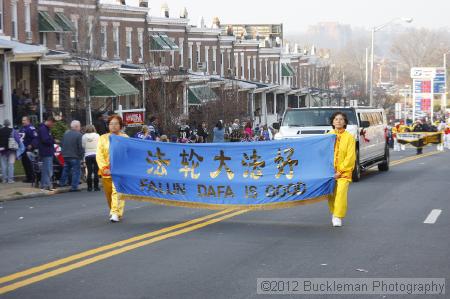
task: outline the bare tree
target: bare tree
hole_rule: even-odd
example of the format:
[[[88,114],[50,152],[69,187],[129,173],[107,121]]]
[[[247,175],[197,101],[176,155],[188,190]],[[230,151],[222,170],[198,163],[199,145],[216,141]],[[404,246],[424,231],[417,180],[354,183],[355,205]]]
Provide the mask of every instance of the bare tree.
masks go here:
[[[395,39],[392,46],[391,51],[401,62],[407,66],[408,70],[413,67],[426,66],[438,66],[442,65],[442,55],[450,50],[450,33],[445,30],[432,30],[423,28],[421,29],[412,28],[398,35]]]
[[[78,70],[73,73],[80,86],[83,91],[83,97],[86,110],[86,122],[90,125],[92,122],[92,107],[90,91],[95,81],[93,75],[97,71],[104,65],[106,61],[102,60],[101,46],[104,41],[104,35],[105,33],[101,34],[100,21],[100,5],[99,1],[95,1],[95,9],[91,9],[87,4],[92,4],[93,0],[75,0],[77,7],[77,15],[79,16],[77,30],[78,31],[71,33],[75,35],[72,39],[74,42],[71,49],[72,59],[78,66]]]
[[[161,122],[162,127],[165,132],[173,133],[177,131],[180,122],[180,118],[183,113],[183,90],[187,80],[187,75],[173,68],[169,68],[164,66],[155,66],[154,59],[158,60],[161,56],[167,54],[163,52],[158,52],[154,54],[153,59],[149,60],[144,63],[144,68],[149,79],[146,85],[147,89],[146,97],[145,101],[146,105],[146,111],[150,114],[157,115]]]

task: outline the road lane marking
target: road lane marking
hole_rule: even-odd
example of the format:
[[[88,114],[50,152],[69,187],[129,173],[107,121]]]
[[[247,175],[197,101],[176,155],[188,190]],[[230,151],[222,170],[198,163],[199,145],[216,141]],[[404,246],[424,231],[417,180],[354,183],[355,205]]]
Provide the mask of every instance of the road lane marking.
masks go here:
[[[443,210],[437,209],[433,209],[429,214],[423,223],[428,224],[434,224],[436,222],[442,211]]]
[[[410,157],[398,160],[392,161],[390,164],[390,166],[395,166],[404,163],[416,160],[417,159],[418,159],[434,155],[441,153],[443,153],[439,151],[435,151],[433,152],[432,152],[415,156]]]
[[[157,242],[192,231],[197,230],[204,227],[230,218],[247,212],[250,210],[238,210],[238,211],[216,218],[200,223],[172,232],[162,235],[143,241],[122,247],[99,255],[65,266],[19,281],[0,288],[0,295],[17,289],[43,280],[68,272],[117,255]]]
[[[227,209],[218,212],[201,217],[197,218],[175,225],[163,228],[159,230],[136,236],[131,238],[116,242],[96,248],[89,250],[60,259],[49,263],[34,267],[30,268],[26,270],[2,277],[0,277],[0,284],[2,284],[26,276],[74,261],[83,258],[108,250],[112,249],[116,247],[127,245],[134,242],[140,241],[144,239],[165,233],[197,223],[224,214],[231,212],[234,209]]]

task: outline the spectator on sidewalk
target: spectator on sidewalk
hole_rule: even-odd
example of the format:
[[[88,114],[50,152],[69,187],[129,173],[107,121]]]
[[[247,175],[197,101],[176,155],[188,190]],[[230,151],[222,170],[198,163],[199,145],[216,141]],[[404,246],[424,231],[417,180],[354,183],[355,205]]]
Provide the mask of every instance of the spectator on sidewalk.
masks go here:
[[[197,132],[197,136],[202,137],[202,142],[200,143],[206,143],[209,135],[206,122],[204,120],[198,127]]]
[[[224,134],[225,130],[223,126],[223,124],[221,120],[219,120],[213,130],[213,143],[220,143],[225,142],[224,138]]]
[[[25,152],[22,156],[21,159],[24,170],[25,170],[26,178],[24,181],[26,183],[30,183],[34,182],[34,175],[33,171],[32,164],[27,153],[33,151],[33,142],[37,135],[36,128],[32,125],[28,116],[24,116],[22,119],[22,127],[19,132],[19,134],[25,147]]]
[[[149,127],[145,125],[143,125],[141,131],[135,134],[134,138],[146,140],[154,140],[149,130]]]
[[[67,130],[64,134],[61,141],[62,155],[64,159],[64,166],[62,174],[60,181],[60,187],[65,186],[70,173],[71,176],[71,187],[70,192],[75,192],[79,191],[78,186],[80,181],[81,161],[83,159],[84,153],[82,142],[81,125],[78,120],[73,120],[70,126],[70,130]]]
[[[20,137],[17,131],[11,128],[11,122],[8,120],[4,120],[3,126],[0,130],[0,160],[1,164],[2,172],[3,183],[14,183],[14,166],[16,158],[16,153],[19,148],[20,141]]]
[[[42,161],[41,180],[41,189],[53,191],[51,183],[51,179],[53,175],[53,166],[54,144],[54,139],[51,132],[51,128],[54,126],[55,120],[52,116],[46,118],[45,122],[40,124],[37,131],[38,137],[35,139],[36,141],[40,159]]]
[[[106,123],[104,119],[104,117],[102,113],[98,113],[96,116],[96,118],[94,121],[94,125],[97,133],[100,135],[106,134],[108,132]]]
[[[97,133],[95,127],[92,125],[86,125],[86,133],[82,137],[82,146],[84,150],[85,161],[87,169],[87,192],[96,191],[100,191],[99,186],[98,166],[96,160],[96,152],[98,141],[100,136]],[[94,176],[94,179],[91,177]]]

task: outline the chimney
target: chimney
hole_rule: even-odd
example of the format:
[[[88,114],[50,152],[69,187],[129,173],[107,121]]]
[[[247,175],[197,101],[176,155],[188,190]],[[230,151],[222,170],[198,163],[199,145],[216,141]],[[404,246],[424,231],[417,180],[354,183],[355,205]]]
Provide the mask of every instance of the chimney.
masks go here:
[[[186,7],[184,7],[180,12],[180,18],[185,19],[189,18],[188,17],[188,12]]]
[[[220,19],[218,17],[214,17],[212,23],[212,28],[215,29],[220,29]]]
[[[165,18],[169,18],[169,8],[167,3],[163,3],[161,6],[161,17]]]
[[[205,23],[204,18],[202,15],[199,19],[198,26],[198,28],[205,28]]]

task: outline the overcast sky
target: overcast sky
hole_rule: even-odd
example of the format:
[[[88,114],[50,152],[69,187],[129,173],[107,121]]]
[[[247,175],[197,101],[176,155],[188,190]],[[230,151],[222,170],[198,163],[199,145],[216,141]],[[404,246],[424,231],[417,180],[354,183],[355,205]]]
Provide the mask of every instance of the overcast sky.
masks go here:
[[[450,0],[412,0],[408,1],[402,0],[311,0],[307,1],[297,0],[228,0],[222,1],[178,0],[158,1],[150,0],[149,5],[152,11],[152,15],[159,16],[161,4],[165,2],[169,7],[171,17],[178,17],[180,10],[184,7],[188,8],[189,18],[193,24],[197,24],[200,17],[204,16],[206,24],[210,26],[213,17],[218,16],[222,23],[283,23],[285,33],[289,34],[305,30],[309,25],[324,21],[336,21],[354,26],[371,27],[382,24],[396,17],[412,17],[415,21],[409,26],[437,28],[450,28]]]

